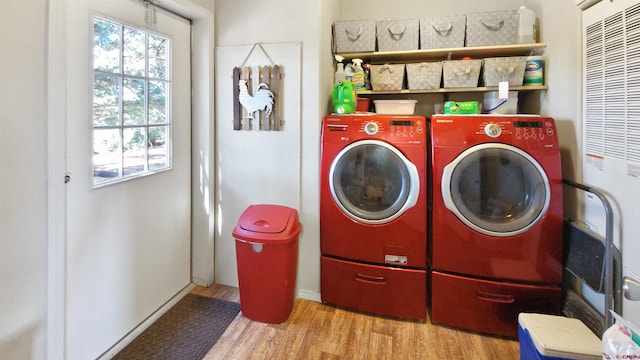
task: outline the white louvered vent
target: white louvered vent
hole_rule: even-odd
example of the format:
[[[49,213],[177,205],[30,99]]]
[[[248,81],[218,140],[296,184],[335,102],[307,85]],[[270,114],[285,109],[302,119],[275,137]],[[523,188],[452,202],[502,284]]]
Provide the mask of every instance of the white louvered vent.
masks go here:
[[[585,37],[586,62],[585,71],[585,149],[587,154],[598,156],[604,156],[604,77],[603,68],[604,64],[603,27],[602,21],[587,27]]]
[[[623,21],[623,15],[619,13],[604,19],[604,57],[605,95],[605,157],[609,156],[613,158],[624,158],[624,142],[619,141],[625,137],[625,131],[624,127],[625,117],[625,80],[626,76],[625,59],[625,52]]]
[[[585,151],[590,156],[615,158],[640,163],[640,3],[610,16],[587,27],[585,33]]]
[[[640,163],[640,3],[626,10],[625,14],[627,55],[627,137],[626,148],[627,160],[638,163]]]

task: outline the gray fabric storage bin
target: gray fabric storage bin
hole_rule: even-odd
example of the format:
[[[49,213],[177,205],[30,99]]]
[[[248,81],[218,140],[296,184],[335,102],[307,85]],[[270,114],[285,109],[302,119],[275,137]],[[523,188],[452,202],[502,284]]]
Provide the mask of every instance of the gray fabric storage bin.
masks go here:
[[[426,90],[439,89],[440,87],[442,76],[442,62],[423,62],[421,63],[414,63],[406,64],[407,84],[408,89],[413,90]]]
[[[402,90],[405,71],[405,64],[385,64],[383,65],[371,65],[370,73],[372,89],[375,90]]]
[[[391,19],[387,20],[380,20],[376,22],[376,29],[378,44],[378,51],[394,51],[417,50],[419,49],[419,19]]]
[[[334,24],[334,39],[336,46],[336,52],[340,53],[347,52],[371,52],[375,51],[376,37],[376,24],[374,19],[362,19],[360,20],[348,20],[336,21]]]
[[[443,61],[443,82],[445,88],[477,87],[478,83],[482,60],[450,60],[448,61]]]
[[[517,10],[512,10],[508,11],[480,12],[467,14],[466,46],[471,47],[501,45],[508,45],[515,44],[517,40],[518,15]]]
[[[496,57],[492,58],[484,58],[484,65],[483,78],[485,86],[498,86],[500,81],[508,81],[510,86],[519,86],[523,85],[524,75],[527,57]]]
[[[420,49],[449,48],[457,48],[464,47],[466,27],[466,14],[459,15],[432,17],[420,19]]]

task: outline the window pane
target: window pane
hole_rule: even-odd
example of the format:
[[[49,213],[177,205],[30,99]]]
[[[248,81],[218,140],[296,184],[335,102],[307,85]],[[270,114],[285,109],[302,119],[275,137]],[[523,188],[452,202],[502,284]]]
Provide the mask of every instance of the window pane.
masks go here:
[[[102,129],[100,130],[94,130],[93,139],[93,169],[94,183],[100,183],[120,177],[121,161],[121,150],[120,133],[119,129]]]
[[[116,73],[120,73],[120,25],[101,19],[96,19],[94,23],[94,70],[99,71]]]
[[[94,76],[94,90],[93,103],[94,125],[95,127],[106,126],[115,126],[119,125],[119,106],[118,102],[119,96],[119,77],[115,76],[97,75]]]
[[[152,127],[149,127],[149,143],[148,141],[149,172],[166,168],[170,166],[169,161],[168,147],[166,143],[168,128],[168,126],[156,126]]]
[[[166,89],[167,83],[163,82],[155,81],[149,81],[149,124],[163,124],[167,123],[166,94]]]
[[[157,36],[150,34],[149,37],[149,72],[148,77],[151,78],[163,79],[167,79],[167,68],[166,70],[167,62],[167,39]]]
[[[94,185],[103,185],[171,168],[171,116],[169,109],[171,88],[169,74],[170,40],[161,36],[96,17],[94,21],[93,127],[93,157]]]
[[[133,79],[125,78],[123,84],[123,125],[141,125],[145,123],[145,80]]]
[[[134,128],[127,128],[123,130],[123,172],[124,176],[129,176],[144,172],[146,163],[146,138],[147,140],[145,128],[141,127]]]
[[[124,74],[134,76],[145,76],[145,64],[146,42],[146,38],[145,33],[139,30],[127,27],[124,27],[124,44],[123,55],[124,67]]]

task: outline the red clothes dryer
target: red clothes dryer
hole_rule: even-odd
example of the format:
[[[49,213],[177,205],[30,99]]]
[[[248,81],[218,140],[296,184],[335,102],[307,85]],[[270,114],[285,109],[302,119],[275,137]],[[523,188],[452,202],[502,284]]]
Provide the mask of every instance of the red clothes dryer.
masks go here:
[[[323,122],[321,160],[320,213],[321,257],[321,296],[323,302],[361,311],[396,317],[426,320],[427,221],[426,170],[428,124],[423,116],[406,116],[336,115],[325,117]]]
[[[431,120],[432,199],[430,243],[430,305],[432,322],[502,336],[517,337],[518,312],[560,313],[561,305],[563,203],[560,153],[554,119],[535,116],[466,116],[436,115]]]

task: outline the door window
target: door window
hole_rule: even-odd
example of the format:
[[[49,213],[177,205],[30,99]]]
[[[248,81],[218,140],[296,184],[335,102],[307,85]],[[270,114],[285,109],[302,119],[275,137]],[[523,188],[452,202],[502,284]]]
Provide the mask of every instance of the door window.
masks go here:
[[[416,167],[408,161],[404,155],[395,148],[381,141],[365,140],[350,145],[339,154],[334,161],[330,170],[330,187],[335,201],[345,214],[359,221],[367,223],[379,223],[391,221],[399,216],[407,209],[416,204],[419,188],[419,181]]]
[[[170,56],[170,40],[166,37],[99,17],[94,17],[93,74],[93,185],[102,185],[171,168],[170,138],[171,134],[171,120],[168,105],[170,101],[170,82],[168,68]]]
[[[446,206],[451,210],[467,225],[483,233],[496,236],[509,236],[524,232],[537,223],[544,214],[549,205],[550,191],[548,180],[541,166],[528,154],[512,146],[501,144],[483,144],[469,149],[464,152],[445,168],[442,188]]]

